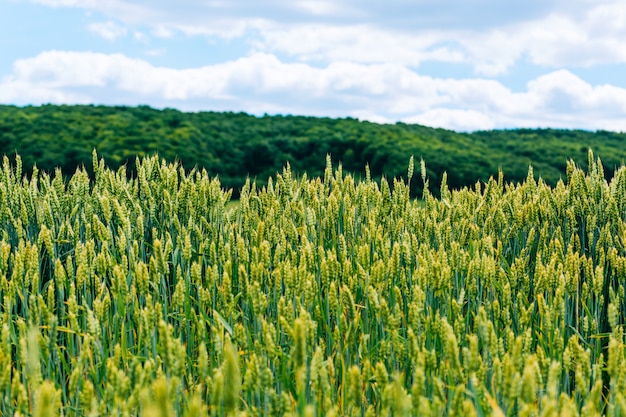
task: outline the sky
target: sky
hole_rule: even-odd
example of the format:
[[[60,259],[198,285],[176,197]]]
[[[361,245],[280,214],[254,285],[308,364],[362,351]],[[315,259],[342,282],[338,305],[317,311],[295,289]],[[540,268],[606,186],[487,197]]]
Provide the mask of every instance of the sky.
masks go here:
[[[0,0],[0,103],[17,105],[66,104],[147,105],[157,108],[175,108],[184,111],[241,111],[256,115],[279,114],[357,118],[382,123],[406,122],[461,131],[530,127],[626,131],[626,0],[175,0]]]

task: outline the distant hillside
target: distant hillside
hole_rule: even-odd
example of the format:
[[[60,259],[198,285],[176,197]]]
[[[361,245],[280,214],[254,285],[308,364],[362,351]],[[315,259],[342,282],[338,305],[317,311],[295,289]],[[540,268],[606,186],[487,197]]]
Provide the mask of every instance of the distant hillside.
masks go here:
[[[233,188],[236,194],[248,175],[262,185],[288,162],[296,173],[306,172],[310,176],[323,175],[326,154],[331,154],[333,160],[342,162],[344,170],[363,177],[365,164],[369,164],[372,176],[405,177],[409,157],[424,158],[428,171],[432,191],[436,192],[443,172],[447,171],[449,186],[455,188],[472,185],[497,174],[501,167],[507,181],[521,181],[527,176],[529,163],[533,165],[535,175],[552,184],[565,176],[566,159],[570,158],[586,168],[589,147],[602,159],[607,176],[626,159],[626,134],[601,131],[593,132],[576,130],[526,129],[477,132],[469,134],[406,124],[384,125],[350,119],[338,119],[295,116],[271,116],[257,117],[241,113],[222,113],[210,112],[186,113],[171,109],[158,110],[148,107],[72,106],[47,105],[39,107],[0,106],[0,153],[10,157],[18,153],[22,158],[25,169],[31,168],[35,162],[40,169],[51,171],[58,167],[65,173],[72,173],[82,164],[91,169],[91,153],[94,147],[113,169],[123,163],[132,171],[136,157],[157,152],[164,159],[181,161],[185,168],[200,167],[219,177],[224,187]],[[413,193],[420,194],[421,181],[412,181]]]

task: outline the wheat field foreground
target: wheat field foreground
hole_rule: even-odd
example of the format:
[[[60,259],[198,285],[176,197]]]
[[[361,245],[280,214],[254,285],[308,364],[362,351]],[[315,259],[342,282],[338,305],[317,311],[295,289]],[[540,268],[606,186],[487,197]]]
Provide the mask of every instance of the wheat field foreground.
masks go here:
[[[111,172],[94,153],[94,181],[80,169],[69,179],[37,172],[25,178],[19,157],[13,165],[5,157],[0,174],[0,416],[465,416],[626,416],[626,349],[624,333],[626,266],[626,168],[621,167],[607,183],[601,163],[590,153],[586,171],[569,163],[565,180],[552,188],[534,179],[531,169],[524,184],[505,184],[502,177],[452,193],[443,183],[440,199],[425,192],[423,203],[408,196],[414,161],[410,160],[407,180],[375,183],[368,176],[360,182],[328,164],[323,178],[294,178],[288,167],[262,190],[249,183],[243,188],[238,209],[225,209],[230,197],[206,172],[184,170],[153,157],[137,161],[137,172],[130,180],[124,168]],[[422,181],[428,182],[421,164]]]

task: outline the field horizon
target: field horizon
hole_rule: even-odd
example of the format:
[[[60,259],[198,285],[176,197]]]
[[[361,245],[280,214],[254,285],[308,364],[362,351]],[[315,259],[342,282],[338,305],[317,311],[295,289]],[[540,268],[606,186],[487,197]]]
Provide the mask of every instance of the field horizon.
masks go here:
[[[91,155],[94,148],[112,170],[124,166],[129,174],[134,174],[136,158],[157,154],[170,163],[178,162],[188,171],[194,168],[206,169],[210,176],[219,176],[222,185],[233,190],[235,197],[250,177],[262,186],[288,163],[295,175],[324,176],[324,159],[330,154],[334,165],[341,164],[344,171],[360,178],[368,166],[372,178],[378,181],[384,175],[389,179],[405,176],[408,156],[425,160],[433,193],[437,196],[445,171],[447,185],[452,189],[471,187],[478,181],[485,182],[503,172],[507,182],[521,182],[526,180],[529,165],[533,166],[534,175],[553,186],[566,176],[567,160],[572,159],[579,166],[586,166],[589,148],[603,160],[607,179],[626,161],[626,133],[554,129],[525,129],[486,131],[463,133],[400,123],[384,125],[350,119],[319,118],[300,116],[253,116],[243,113],[198,112],[186,113],[171,109],[156,110],[149,107],[47,105],[34,107],[0,106],[0,153],[13,156],[20,154],[25,172],[30,171],[36,162],[38,169],[52,173],[58,168],[69,178],[81,165],[91,170]],[[422,184],[414,181],[411,186],[412,196],[422,196]]]

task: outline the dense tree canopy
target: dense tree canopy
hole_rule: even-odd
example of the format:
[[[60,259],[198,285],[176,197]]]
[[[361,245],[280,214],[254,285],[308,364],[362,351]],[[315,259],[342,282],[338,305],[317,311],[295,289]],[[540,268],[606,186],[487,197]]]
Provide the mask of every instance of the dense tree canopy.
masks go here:
[[[158,110],[145,106],[133,107],[44,105],[40,107],[0,106],[0,152],[11,157],[19,153],[27,170],[36,163],[38,168],[51,171],[58,167],[66,174],[72,174],[79,165],[91,169],[91,155],[94,148],[113,168],[125,164],[132,175],[136,157],[156,153],[170,161],[179,160],[187,170],[198,166],[219,177],[224,187],[233,188],[236,195],[248,176],[262,185],[288,162],[293,171],[313,176],[322,175],[327,153],[336,162],[341,161],[344,170],[362,177],[368,164],[373,177],[405,177],[409,157],[423,158],[428,169],[432,191],[436,192],[445,170],[449,187],[458,188],[486,180],[502,170],[507,180],[517,182],[526,178],[529,165],[533,165],[535,175],[552,185],[565,176],[566,161],[571,158],[580,165],[586,166],[589,147],[602,159],[608,177],[626,158],[626,134],[602,131],[594,132],[575,130],[535,129],[504,130],[463,133],[400,123],[384,125],[350,119],[338,119],[295,116],[269,116],[257,117],[241,113],[221,113],[211,112],[185,113],[172,109]],[[412,181],[413,191],[420,194],[421,181]]]

